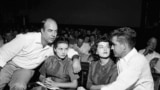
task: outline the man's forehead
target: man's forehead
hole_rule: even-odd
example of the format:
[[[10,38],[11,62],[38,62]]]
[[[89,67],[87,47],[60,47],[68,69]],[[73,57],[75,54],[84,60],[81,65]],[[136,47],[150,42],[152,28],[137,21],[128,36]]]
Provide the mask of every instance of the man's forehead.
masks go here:
[[[115,36],[111,38],[111,43],[114,44],[119,44],[120,43],[117,36]]]
[[[58,26],[57,28],[57,23],[55,21],[51,20],[47,20],[44,25],[45,29],[48,29],[57,30]]]

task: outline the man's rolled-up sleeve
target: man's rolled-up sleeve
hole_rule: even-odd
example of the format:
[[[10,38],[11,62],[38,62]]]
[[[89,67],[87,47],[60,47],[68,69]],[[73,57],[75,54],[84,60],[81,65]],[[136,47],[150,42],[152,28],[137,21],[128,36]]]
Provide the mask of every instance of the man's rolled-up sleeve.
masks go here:
[[[79,55],[78,52],[71,48],[69,48],[68,53],[67,52],[68,57],[72,59],[74,57],[72,56]]]
[[[20,34],[21,35],[17,35],[16,38],[15,38],[9,42],[5,44],[3,44],[5,45],[1,47],[0,50],[0,67],[3,67],[6,63],[17,55],[23,48],[26,44],[26,37],[25,39],[24,35]]]

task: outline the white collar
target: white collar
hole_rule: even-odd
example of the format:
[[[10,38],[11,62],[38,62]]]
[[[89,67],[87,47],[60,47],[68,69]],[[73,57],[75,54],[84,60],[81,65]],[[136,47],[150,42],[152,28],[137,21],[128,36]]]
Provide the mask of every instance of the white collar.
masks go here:
[[[119,58],[127,62],[129,60],[130,60],[131,57],[136,53],[137,53],[137,51],[134,47],[127,55],[122,58]]]

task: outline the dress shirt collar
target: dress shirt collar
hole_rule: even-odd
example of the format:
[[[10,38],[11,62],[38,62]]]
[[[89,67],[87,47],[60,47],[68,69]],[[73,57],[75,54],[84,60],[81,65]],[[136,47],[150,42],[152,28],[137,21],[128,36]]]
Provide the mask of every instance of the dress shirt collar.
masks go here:
[[[131,57],[136,53],[137,53],[137,51],[134,47],[127,55],[122,58],[119,58],[127,62],[129,60],[130,60]]]
[[[42,34],[40,31],[37,35],[37,38],[35,42],[37,43],[35,44],[41,44],[43,46],[41,42],[41,38]],[[53,45],[46,45],[45,48],[47,49],[51,47],[53,47]]]

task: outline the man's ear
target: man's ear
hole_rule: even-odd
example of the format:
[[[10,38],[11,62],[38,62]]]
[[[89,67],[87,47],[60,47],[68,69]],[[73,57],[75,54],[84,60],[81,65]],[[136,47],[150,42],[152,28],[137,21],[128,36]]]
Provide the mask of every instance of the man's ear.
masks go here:
[[[124,52],[125,49],[126,51],[127,46],[126,43],[122,43],[121,46]]]

